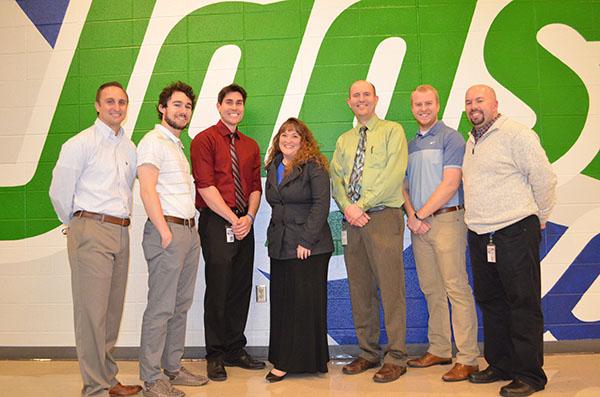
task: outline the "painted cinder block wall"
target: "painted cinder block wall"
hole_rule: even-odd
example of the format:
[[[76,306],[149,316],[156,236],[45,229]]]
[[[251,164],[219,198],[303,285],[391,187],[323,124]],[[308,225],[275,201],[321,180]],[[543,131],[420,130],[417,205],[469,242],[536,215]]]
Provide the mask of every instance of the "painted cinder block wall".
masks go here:
[[[417,84],[428,83],[439,88],[443,120],[466,135],[469,128],[462,111],[465,88],[480,81],[496,87],[502,112],[536,129],[559,177],[558,202],[544,235],[541,252],[546,340],[600,339],[600,133],[600,24],[600,7],[598,1],[336,0],[301,0],[242,2],[198,1],[25,0],[0,2],[0,108],[0,346],[73,346],[72,306],[66,242],[47,195],[52,170],[62,143],[95,120],[93,103],[96,87],[107,80],[120,80],[127,88],[131,102],[125,128],[136,143],[157,121],[155,106],[161,87],[178,78],[192,84],[199,96],[192,123],[183,141],[187,151],[192,137],[219,118],[215,108],[217,90],[234,80],[245,86],[249,93],[245,118],[240,129],[257,140],[264,156],[275,128],[290,115],[304,118],[317,137],[324,152],[330,157],[338,136],[353,125],[353,116],[345,102],[350,82],[366,77],[376,84],[380,98],[378,115],[401,122],[410,140],[416,128],[409,109],[409,94]],[[136,191],[132,228],[130,273],[119,346],[137,346],[146,299],[147,268],[141,252],[142,226],[146,218]],[[337,247],[329,269],[329,330],[331,344],[354,344],[355,338],[340,242],[340,214],[332,202],[330,220]],[[426,343],[427,310],[417,280],[409,239],[405,239],[408,343]],[[268,285],[269,264],[265,246],[265,231],[270,212],[264,201],[256,223],[257,251],[254,283]],[[187,346],[203,346],[203,306],[204,283],[201,271],[188,321]],[[268,304],[252,303],[247,330],[250,346],[268,345]]]

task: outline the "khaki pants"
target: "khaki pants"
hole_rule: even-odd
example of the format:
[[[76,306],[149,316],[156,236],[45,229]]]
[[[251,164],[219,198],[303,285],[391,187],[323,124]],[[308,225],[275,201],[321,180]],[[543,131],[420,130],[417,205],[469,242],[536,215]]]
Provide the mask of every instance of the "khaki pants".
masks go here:
[[[420,287],[426,298],[429,315],[428,327],[429,353],[439,357],[452,357],[452,351],[449,300],[452,307],[452,327],[457,348],[457,362],[466,365],[477,365],[477,358],[480,354],[477,344],[477,319],[473,294],[468,281],[465,258],[467,229],[464,220],[464,209],[428,218],[431,228],[425,235],[411,234],[412,245]]]
[[[71,269],[76,348],[81,373],[84,385],[82,391],[82,396],[108,396],[108,389],[117,383],[116,377],[118,370],[116,362],[111,353],[116,343],[122,315],[129,263],[129,235],[128,228],[91,219],[74,217],[70,222],[67,237],[68,256]]]

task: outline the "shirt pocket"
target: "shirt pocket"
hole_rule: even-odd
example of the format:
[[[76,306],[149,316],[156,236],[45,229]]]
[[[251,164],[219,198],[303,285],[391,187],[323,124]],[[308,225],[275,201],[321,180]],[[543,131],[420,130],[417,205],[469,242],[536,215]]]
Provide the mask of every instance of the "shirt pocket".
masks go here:
[[[388,159],[388,153],[384,147],[378,148],[371,146],[367,145],[366,152],[367,150],[365,165],[371,168],[382,169],[386,167]]]

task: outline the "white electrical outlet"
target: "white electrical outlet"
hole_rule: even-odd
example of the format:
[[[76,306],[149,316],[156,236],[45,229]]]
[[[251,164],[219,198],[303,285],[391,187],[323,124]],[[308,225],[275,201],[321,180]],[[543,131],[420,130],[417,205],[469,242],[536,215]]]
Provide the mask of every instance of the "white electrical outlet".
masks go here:
[[[266,303],[267,301],[267,293],[266,286],[264,285],[256,285],[256,302],[259,303]]]

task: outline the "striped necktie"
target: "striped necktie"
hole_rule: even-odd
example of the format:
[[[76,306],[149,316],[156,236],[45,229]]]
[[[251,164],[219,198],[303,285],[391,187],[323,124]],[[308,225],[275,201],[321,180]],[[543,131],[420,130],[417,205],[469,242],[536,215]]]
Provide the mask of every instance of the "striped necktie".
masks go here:
[[[363,125],[359,130],[359,141],[357,147],[353,168],[349,181],[348,196],[353,203],[359,200],[361,196],[361,180],[365,161],[366,139],[367,139],[366,135],[367,127]]]
[[[235,201],[235,205],[238,210],[242,212],[245,211],[246,203],[244,198],[240,175],[239,168],[237,153],[235,145],[235,132],[230,134],[230,152],[232,164],[232,171],[234,183]]]

